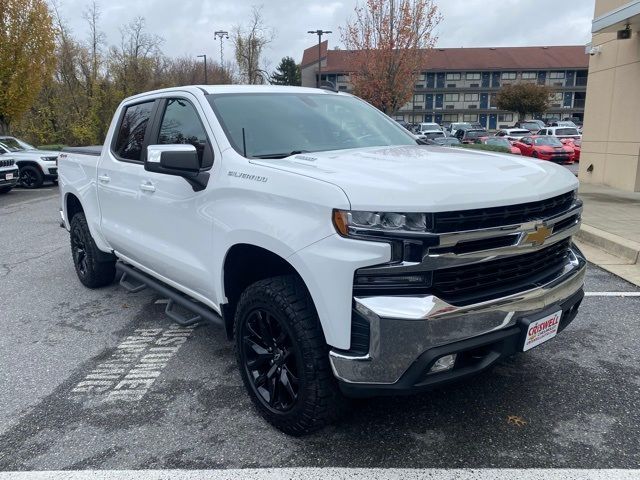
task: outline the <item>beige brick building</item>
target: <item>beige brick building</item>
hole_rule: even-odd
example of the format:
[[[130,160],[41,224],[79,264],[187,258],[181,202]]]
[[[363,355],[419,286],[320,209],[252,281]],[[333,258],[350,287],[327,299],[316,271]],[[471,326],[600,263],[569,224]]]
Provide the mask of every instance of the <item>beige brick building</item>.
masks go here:
[[[584,132],[579,177],[582,182],[606,185],[628,191],[640,191],[640,34],[640,0],[596,0],[591,45],[586,47],[590,54],[586,102]],[[625,33],[617,33],[626,29]]]

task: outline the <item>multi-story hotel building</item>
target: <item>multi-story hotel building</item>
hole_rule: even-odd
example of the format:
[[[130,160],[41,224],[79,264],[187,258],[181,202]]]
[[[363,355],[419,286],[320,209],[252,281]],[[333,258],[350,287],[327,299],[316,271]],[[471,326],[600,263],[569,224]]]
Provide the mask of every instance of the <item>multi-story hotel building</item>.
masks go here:
[[[543,119],[576,117],[582,119],[584,113],[589,57],[584,46],[550,46],[546,47],[446,48],[435,48],[427,55],[424,67],[416,82],[412,100],[395,113],[395,119],[413,123],[436,121],[439,125],[457,121],[478,122],[490,130],[512,125],[517,119],[517,114],[496,109],[496,95],[503,85],[518,82],[531,82],[550,86],[553,90],[549,110],[539,117]],[[320,47],[321,71],[321,81],[331,81],[339,90],[350,91],[349,75],[351,51],[330,48],[325,40]],[[305,49],[301,64],[302,86],[316,86],[318,67],[318,45]]]

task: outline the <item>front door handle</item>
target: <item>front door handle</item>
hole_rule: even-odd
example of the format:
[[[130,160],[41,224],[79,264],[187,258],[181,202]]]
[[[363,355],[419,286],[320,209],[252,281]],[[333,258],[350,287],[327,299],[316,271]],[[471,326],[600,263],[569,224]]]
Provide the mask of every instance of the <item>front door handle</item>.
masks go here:
[[[98,180],[103,183],[108,183],[110,181],[110,177],[107,175],[100,175],[99,177],[98,175]]]
[[[151,192],[155,192],[155,187],[152,183],[148,182],[147,183],[143,183],[140,185],[140,189],[144,191]]]

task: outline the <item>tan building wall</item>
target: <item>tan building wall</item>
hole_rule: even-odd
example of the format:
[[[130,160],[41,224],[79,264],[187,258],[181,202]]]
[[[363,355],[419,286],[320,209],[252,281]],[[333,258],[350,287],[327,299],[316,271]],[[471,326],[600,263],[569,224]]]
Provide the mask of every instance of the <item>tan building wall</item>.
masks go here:
[[[640,36],[636,27],[637,20],[630,19],[633,32],[630,39],[618,39],[614,29],[625,28],[619,25],[606,29],[611,31],[594,32],[591,44],[600,51],[590,57],[582,148],[579,173],[580,180],[585,183],[603,184],[628,191],[640,191]],[[595,9],[595,19],[604,16],[618,8],[629,4],[629,0],[596,0]]]

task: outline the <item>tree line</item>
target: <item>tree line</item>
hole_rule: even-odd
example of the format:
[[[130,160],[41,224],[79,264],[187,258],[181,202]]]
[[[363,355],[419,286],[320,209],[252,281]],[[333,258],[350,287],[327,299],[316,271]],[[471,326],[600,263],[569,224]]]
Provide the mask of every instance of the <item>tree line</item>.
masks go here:
[[[115,109],[124,98],[146,91],[161,88],[205,83],[204,63],[200,60],[189,56],[172,58],[162,53],[164,38],[150,32],[143,17],[134,18],[120,29],[120,39],[116,45],[107,45],[105,35],[100,26],[102,14],[99,3],[93,1],[82,13],[88,34],[81,39],[69,29],[56,3],[47,4],[46,0],[2,0],[0,11],[0,134],[10,133],[23,137],[36,144],[55,144],[76,145],[99,144],[103,142]],[[264,50],[273,38],[273,32],[264,25],[260,8],[254,7],[247,24],[235,27],[231,36],[236,62],[222,65],[214,61],[207,62],[206,78],[209,84],[288,82],[276,71],[271,79],[264,65]]]

